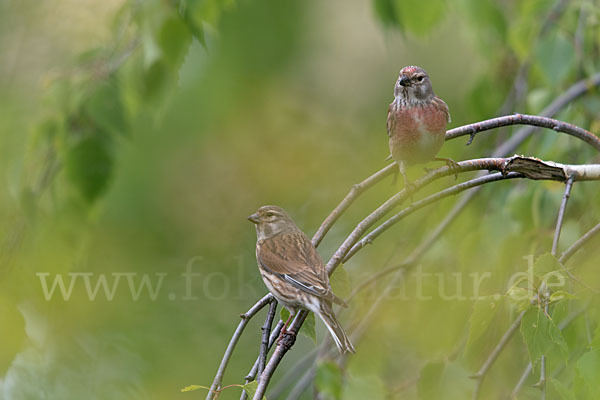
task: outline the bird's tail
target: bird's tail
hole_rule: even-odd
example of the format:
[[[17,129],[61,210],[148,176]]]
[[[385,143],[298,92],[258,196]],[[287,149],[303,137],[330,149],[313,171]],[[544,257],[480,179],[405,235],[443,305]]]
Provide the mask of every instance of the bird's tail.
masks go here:
[[[349,338],[342,327],[337,320],[332,308],[331,303],[327,301],[322,301],[320,305],[319,314],[320,318],[322,319],[330,333],[339,351],[342,353],[348,352],[355,353],[355,350]]]

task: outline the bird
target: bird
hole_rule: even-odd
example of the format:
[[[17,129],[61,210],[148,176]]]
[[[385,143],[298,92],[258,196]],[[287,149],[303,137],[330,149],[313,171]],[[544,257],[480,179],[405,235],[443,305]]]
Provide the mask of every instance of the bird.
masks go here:
[[[389,138],[390,158],[397,162],[406,186],[411,186],[406,176],[406,167],[427,162],[433,160],[445,161],[448,166],[456,171],[457,163],[453,160],[448,158],[436,157],[445,140],[446,125],[452,121],[447,104],[441,99],[435,95],[429,76],[423,68],[416,66],[406,66],[401,69],[394,88],[394,99],[388,108],[387,125],[387,131]]]
[[[332,337],[338,349],[342,354],[346,352],[355,353],[355,349],[345,331],[337,320],[332,308],[333,303],[347,306],[343,300],[338,297],[332,292],[327,271],[320,256],[311,241],[284,210],[277,206],[268,205],[260,207],[254,214],[248,216],[248,220],[255,224],[257,237],[256,248],[256,257],[260,273],[265,284],[269,290],[280,303],[291,312],[282,330],[282,335],[288,333],[287,328],[294,315],[301,309],[305,309],[317,314],[324,323]]]

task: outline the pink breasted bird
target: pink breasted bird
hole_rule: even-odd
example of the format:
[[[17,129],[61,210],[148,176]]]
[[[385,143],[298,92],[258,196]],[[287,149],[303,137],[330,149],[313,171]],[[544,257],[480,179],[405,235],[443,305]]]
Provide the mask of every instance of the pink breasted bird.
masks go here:
[[[433,160],[443,160],[450,166],[457,164],[452,159],[436,157],[444,142],[447,123],[451,121],[448,105],[441,99],[435,95],[428,75],[423,68],[415,66],[406,66],[401,70],[394,89],[394,99],[388,108],[387,127],[391,156],[397,163],[406,185],[408,185],[405,170],[407,166],[424,163]]]

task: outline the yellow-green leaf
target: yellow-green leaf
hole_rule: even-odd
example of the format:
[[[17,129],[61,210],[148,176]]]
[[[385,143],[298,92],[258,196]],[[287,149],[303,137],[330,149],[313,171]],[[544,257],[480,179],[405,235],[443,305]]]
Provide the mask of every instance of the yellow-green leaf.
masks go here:
[[[181,388],[181,392],[185,392],[194,391],[199,389],[203,389],[210,390],[210,388],[205,386],[197,385],[190,385],[188,386],[187,386],[182,389]]]

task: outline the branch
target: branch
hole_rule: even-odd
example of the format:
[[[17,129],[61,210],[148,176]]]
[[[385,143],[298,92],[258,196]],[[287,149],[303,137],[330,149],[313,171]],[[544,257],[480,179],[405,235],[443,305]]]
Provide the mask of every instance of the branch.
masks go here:
[[[566,91],[556,99],[539,114],[544,117],[551,117],[560,111],[573,101],[594,88],[600,85],[600,73],[597,73],[588,79],[584,79],[579,81],[573,85]],[[515,151],[517,147],[531,135],[535,132],[537,128],[532,126],[527,126],[519,130],[504,143],[496,149],[492,156],[497,157],[504,156]]]
[[[282,328],[285,322],[280,320],[272,331],[269,340],[269,345],[266,353],[271,349],[279,335]],[[258,368],[259,364],[259,359],[260,355],[258,356],[253,366],[245,378],[245,382],[246,384],[254,380],[257,375]],[[240,400],[247,400],[247,394],[243,390],[241,395]]]
[[[446,132],[446,140],[450,140],[462,136],[471,135],[467,145],[471,144],[477,133],[483,131],[511,125],[527,125],[546,128],[573,136],[585,142],[600,152],[600,138],[588,131],[572,124],[549,118],[522,114],[516,114],[494,118],[452,129]]]
[[[488,183],[500,180],[516,178],[522,178],[525,176],[517,173],[511,173],[504,175],[501,173],[496,173],[479,177],[450,187],[429,196],[423,199],[410,204],[411,205],[391,217],[372,231],[353,246],[344,258],[343,263],[347,262],[354,254],[367,245],[372,243],[375,239],[392,226],[407,216],[424,207],[447,197],[457,194],[468,189]]]
[[[541,400],[546,400],[546,374],[547,354],[542,354],[540,362],[540,380],[534,386],[540,388],[541,392]],[[546,298],[545,302],[544,309],[545,314],[548,315],[548,310],[549,308],[548,301]]]
[[[469,160],[458,163],[458,167],[452,169],[447,166],[432,171],[414,183],[416,190],[420,189],[435,180],[458,172],[464,172],[484,169],[501,171],[506,175],[512,172],[523,174],[526,178],[535,179],[565,180],[572,176],[574,180],[583,180],[600,179],[600,165],[589,165],[585,166],[569,165],[543,161],[537,159],[518,156],[507,158],[497,158]],[[404,189],[389,199],[381,206],[360,222],[328,262],[327,269],[330,276],[352,247],[365,232],[371,226],[391,209],[408,197],[408,192]],[[285,354],[293,344],[292,342],[278,344],[261,377],[254,398],[256,400],[261,399],[274,372]],[[300,311],[289,328],[293,332],[297,332],[307,315],[307,311]]]
[[[552,255],[555,256],[557,255],[559,239],[560,239],[561,230],[565,212],[567,203],[569,199],[573,183],[573,178],[569,177],[566,183],[565,189],[562,201],[559,210],[555,231],[552,248]]]
[[[571,102],[598,85],[600,85],[600,73],[594,75],[589,79],[581,80],[572,86],[541,112],[543,116],[549,117],[555,114]],[[362,191],[352,193],[352,189],[351,191],[330,216],[317,232],[313,238],[313,244],[319,244],[326,232],[330,229],[333,224],[349,206]],[[502,155],[512,152],[521,143],[535,131],[535,127],[529,126],[520,130],[495,151],[494,155]],[[285,345],[278,345],[274,353],[266,367],[263,375],[270,370],[272,374],[287,350]],[[474,195],[477,192],[471,192],[465,200],[460,203],[460,208],[455,208],[450,214],[451,218],[445,219],[443,223],[447,226]],[[375,174],[378,178],[373,178],[372,185],[370,182],[368,186],[369,187],[378,182],[392,172],[392,167],[388,166]],[[296,317],[292,323],[292,327],[297,330],[300,327],[307,315],[306,311],[301,311]],[[260,399],[259,395],[263,395],[268,383],[267,378],[264,382],[260,382],[255,398]],[[434,231],[441,233],[445,227],[441,225]],[[329,268],[333,258],[328,264],[328,272],[331,274],[335,268]],[[367,178],[364,182],[371,178]]]
[[[262,328],[262,337],[260,350],[259,355],[259,362],[258,367],[257,374],[260,375],[264,369],[266,363],[267,355],[269,349],[270,337],[270,333],[272,325],[273,320],[276,312],[277,306],[277,302],[274,298],[270,304],[270,305],[265,322]]]
[[[562,254],[559,260],[564,265],[568,259],[577,252],[580,248],[597,234],[600,233],[600,223],[599,223],[593,227],[574,243],[565,251]]]
[[[477,380],[473,394],[473,400],[478,400],[482,383],[487,373],[502,351],[520,326],[523,317],[526,311],[522,311],[515,320],[507,331],[506,331],[497,345],[480,368],[476,375],[471,377]]]
[[[221,387],[222,380],[228,363],[243,331],[251,318],[255,315],[264,307],[273,301],[273,297],[271,294],[267,294],[262,298],[245,313],[240,315],[241,320],[228,345],[210,389],[205,400],[213,400]]]
[[[359,195],[389,175],[397,171],[397,167],[395,163],[392,163],[377,172],[358,184],[354,185],[346,196],[327,217],[312,238],[313,245],[314,244],[316,248],[333,225]]]
[[[275,370],[281,361],[286,352],[290,349],[293,343],[285,339],[290,336],[284,336],[278,344],[259,379],[257,389],[252,400],[262,400],[263,397],[269,382]],[[293,333],[291,337],[294,337],[308,314],[307,310],[303,310],[299,312],[290,325],[287,330]]]
[[[519,173],[530,179],[559,180],[563,181],[572,176],[574,180],[595,180],[600,179],[600,165],[568,165],[546,161],[528,157],[515,156],[507,158],[488,158],[468,160],[460,162],[453,168],[446,166],[432,171],[413,183],[412,194],[421,189],[435,180],[456,173],[462,173],[477,170],[493,170],[500,171],[505,175],[511,172]],[[389,219],[373,231],[359,242],[359,238],[372,226],[393,208],[407,198],[408,194],[405,188],[392,197],[361,221],[331,258],[327,265],[327,270],[331,273],[342,262],[346,262],[359,250],[405,216],[429,203],[478,185],[477,180],[462,183],[438,193],[412,205]],[[482,177],[484,184],[486,178]]]

